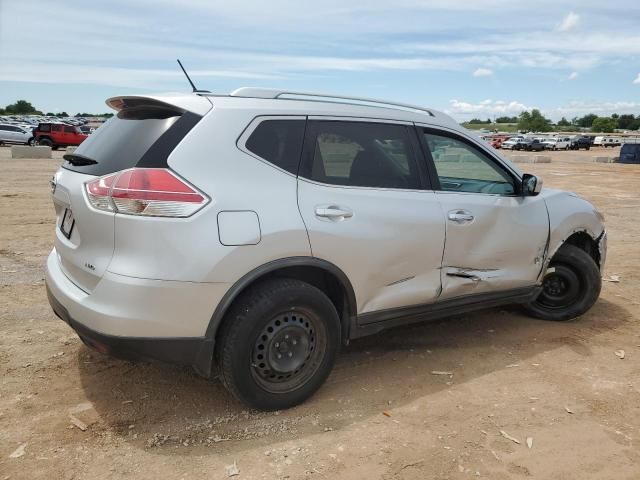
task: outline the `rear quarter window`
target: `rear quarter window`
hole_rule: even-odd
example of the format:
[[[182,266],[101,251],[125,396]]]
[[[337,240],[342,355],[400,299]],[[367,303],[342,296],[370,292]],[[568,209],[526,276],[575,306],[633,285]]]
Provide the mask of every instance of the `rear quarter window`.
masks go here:
[[[245,148],[257,156],[290,173],[297,175],[303,145],[305,125],[305,120],[279,119],[275,120],[263,120],[250,135],[245,144]]]

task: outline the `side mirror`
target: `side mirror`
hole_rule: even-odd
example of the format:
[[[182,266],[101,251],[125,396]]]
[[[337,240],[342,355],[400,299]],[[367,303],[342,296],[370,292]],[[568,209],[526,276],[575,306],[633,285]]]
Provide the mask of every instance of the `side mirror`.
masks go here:
[[[522,192],[523,196],[535,196],[539,194],[542,189],[543,183],[542,179],[534,175],[525,173],[522,178]]]

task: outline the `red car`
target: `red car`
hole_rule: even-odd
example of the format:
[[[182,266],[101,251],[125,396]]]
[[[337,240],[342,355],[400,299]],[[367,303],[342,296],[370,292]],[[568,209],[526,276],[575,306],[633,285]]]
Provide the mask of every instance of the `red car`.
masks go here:
[[[38,145],[45,146],[49,146],[56,151],[59,147],[76,146],[80,145],[89,135],[83,133],[75,126],[59,123],[40,123],[33,131],[34,137]]]

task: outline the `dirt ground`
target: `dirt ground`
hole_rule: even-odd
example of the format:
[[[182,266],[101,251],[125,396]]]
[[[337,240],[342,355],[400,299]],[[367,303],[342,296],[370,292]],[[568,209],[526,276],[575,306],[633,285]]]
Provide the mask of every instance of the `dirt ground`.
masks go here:
[[[157,363],[133,363],[107,358],[84,347],[70,328],[51,313],[45,294],[42,268],[53,243],[54,221],[48,181],[60,162],[60,151],[53,160],[11,160],[8,147],[1,147],[0,162],[0,479],[80,479],[123,478],[210,479],[227,478],[229,465],[237,464],[240,479],[305,478],[328,479],[459,479],[479,477],[493,479],[640,479],[640,166],[592,163],[591,158],[600,152],[552,152],[552,164],[520,165],[544,178],[546,186],[571,189],[593,202],[605,215],[609,232],[609,255],[603,276],[619,275],[619,283],[605,282],[600,300],[589,313],[575,322],[553,323],[529,319],[517,308],[487,310],[442,321],[399,328],[357,341],[344,349],[326,385],[304,405],[287,411],[263,413],[248,410],[229,396],[219,382],[201,379],[188,369]],[[615,353],[624,349],[623,360]]]

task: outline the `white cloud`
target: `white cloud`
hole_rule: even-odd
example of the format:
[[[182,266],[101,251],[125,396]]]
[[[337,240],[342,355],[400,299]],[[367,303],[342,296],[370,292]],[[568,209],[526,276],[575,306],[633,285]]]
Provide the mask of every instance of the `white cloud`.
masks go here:
[[[563,20],[561,24],[559,25],[558,30],[562,32],[566,32],[571,30],[575,28],[579,24],[580,20],[580,16],[571,11]]]
[[[467,117],[471,115],[482,116],[487,116],[511,114],[518,114],[525,110],[529,110],[536,107],[528,106],[518,101],[507,101],[486,99],[477,103],[466,102],[455,99],[449,101],[449,108],[445,111],[454,116],[458,116]]]
[[[467,120],[474,117],[481,118],[500,116],[517,116],[523,111],[529,111],[537,106],[530,106],[518,101],[484,100],[476,103],[458,100],[449,100],[449,108],[444,111],[460,121]],[[571,101],[559,107],[548,109],[540,108],[542,114],[554,120],[558,120],[563,116],[569,118],[576,116],[582,116],[589,113],[594,113],[601,116],[608,116],[614,113],[623,114],[627,113],[636,114],[640,109],[640,102],[610,101]]]
[[[639,73],[635,80],[632,82],[635,84],[640,84],[640,73]]]
[[[568,76],[568,80],[573,80],[577,79],[578,75],[579,75],[578,72],[574,71]]]
[[[637,114],[640,109],[640,102],[626,101],[570,101],[564,105],[553,110],[546,111],[546,113],[553,118],[564,116],[570,117],[577,116],[581,116],[590,113],[594,113],[604,117],[615,113],[621,114],[628,113]]]
[[[494,71],[490,69],[486,68],[478,68],[473,72],[473,76],[476,77],[483,77],[492,76],[494,75]]]

